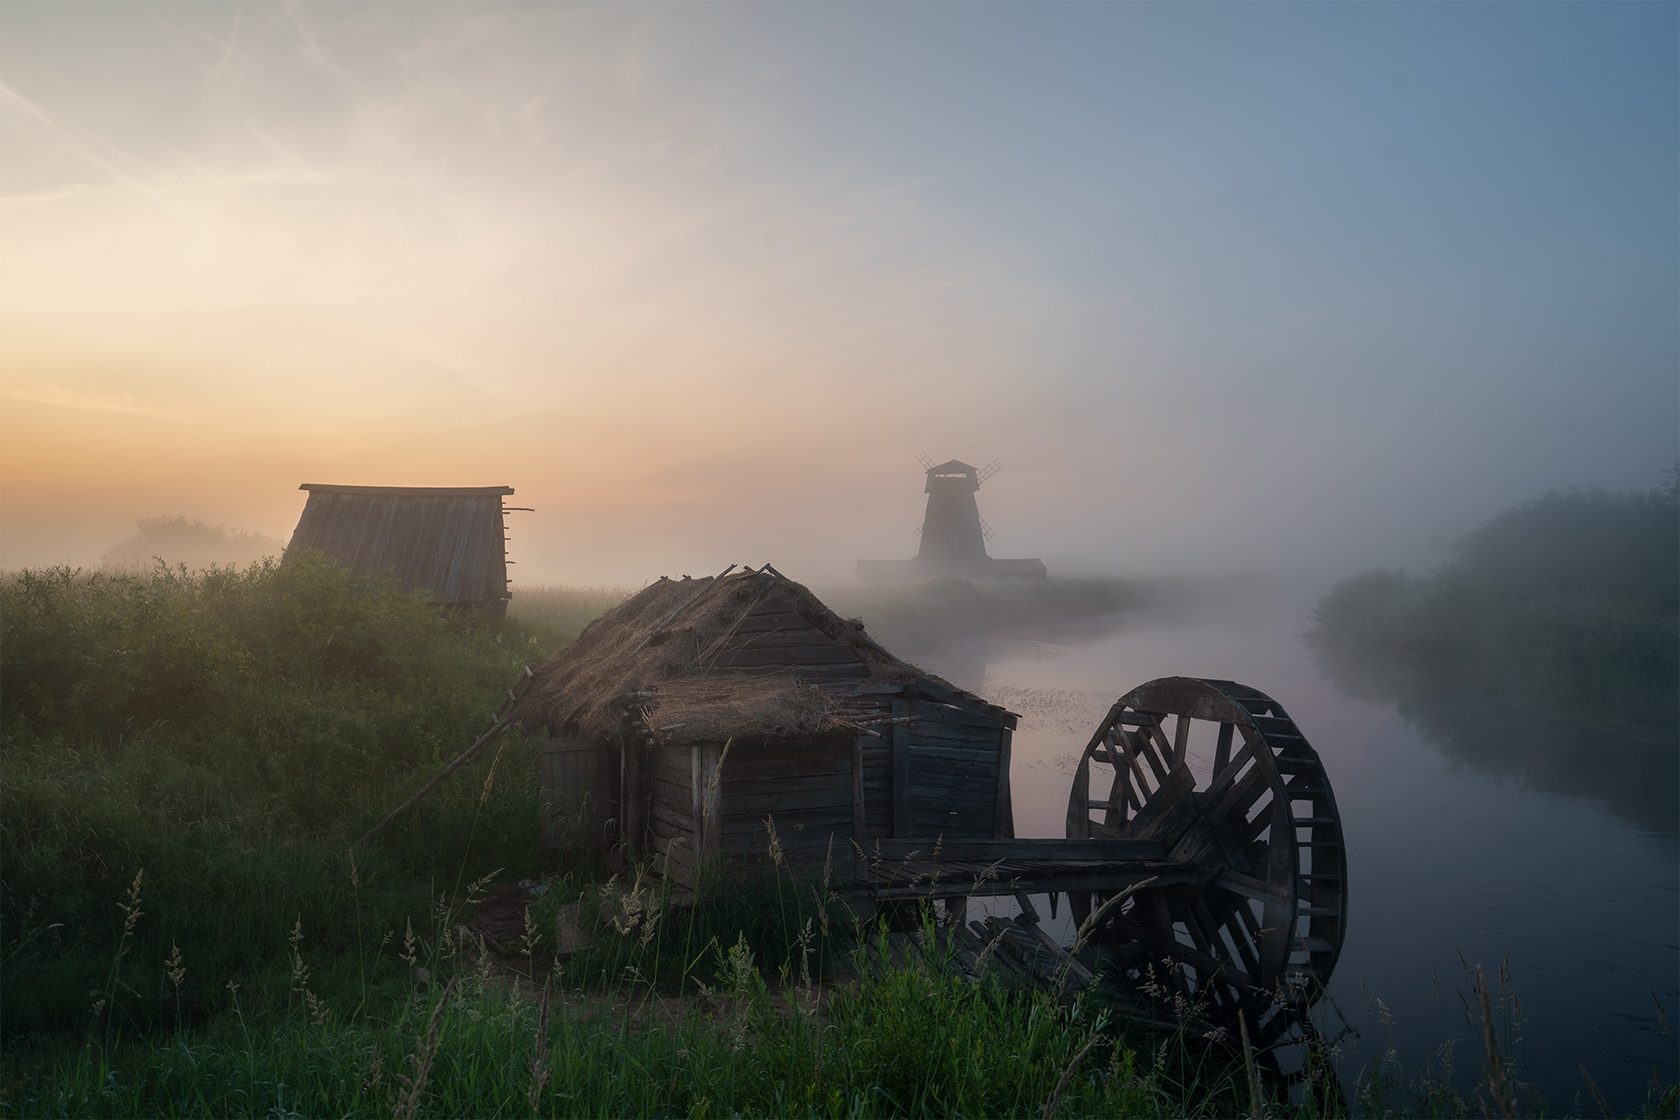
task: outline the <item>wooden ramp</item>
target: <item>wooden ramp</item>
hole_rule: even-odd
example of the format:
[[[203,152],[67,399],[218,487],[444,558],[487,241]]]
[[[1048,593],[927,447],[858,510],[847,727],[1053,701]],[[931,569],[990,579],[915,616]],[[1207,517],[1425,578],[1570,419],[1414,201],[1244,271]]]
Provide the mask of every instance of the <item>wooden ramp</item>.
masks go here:
[[[863,870],[865,893],[880,901],[914,898],[942,899],[1014,895],[1054,894],[1072,891],[1117,893],[1149,880],[1160,885],[1202,882],[1213,873],[1195,863],[1167,860],[1165,842],[1150,840],[1011,839],[943,841],[881,840],[864,853]]]

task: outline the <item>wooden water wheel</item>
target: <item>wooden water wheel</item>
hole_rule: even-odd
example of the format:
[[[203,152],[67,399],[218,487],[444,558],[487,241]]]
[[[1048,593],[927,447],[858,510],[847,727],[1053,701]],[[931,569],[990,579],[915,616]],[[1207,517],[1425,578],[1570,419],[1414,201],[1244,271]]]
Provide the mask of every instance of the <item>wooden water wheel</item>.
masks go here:
[[[1230,681],[1167,677],[1141,685],[1115,703],[1085,749],[1074,777],[1066,819],[1069,840],[1152,840],[1165,844],[1167,860],[1196,869],[1188,880],[1145,886],[1103,911],[1113,896],[1095,891],[1068,891],[1073,918],[1082,925],[1096,912],[1093,941],[1105,947],[1123,979],[1157,997],[1171,995],[1221,1011],[1240,1011],[1259,1038],[1276,1040],[1323,991],[1344,942],[1347,905],[1346,861],[1340,819],[1320,758],[1279,703],[1256,689]]]

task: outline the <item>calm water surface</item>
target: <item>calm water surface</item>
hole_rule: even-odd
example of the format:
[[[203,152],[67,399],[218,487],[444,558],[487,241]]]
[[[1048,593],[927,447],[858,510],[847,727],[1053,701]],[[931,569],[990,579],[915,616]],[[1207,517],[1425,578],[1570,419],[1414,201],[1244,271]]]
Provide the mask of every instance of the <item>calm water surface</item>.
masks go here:
[[[1553,1113],[1598,1114],[1578,1068],[1584,1065],[1619,1115],[1640,1107],[1650,1081],[1680,1078],[1675,1027],[1680,1020],[1680,864],[1672,811],[1679,797],[1671,768],[1628,775],[1626,759],[1639,757],[1612,737],[1487,718],[1456,737],[1426,718],[1427,733],[1389,704],[1350,698],[1322,676],[1300,636],[1308,626],[1303,612],[1259,620],[1124,624],[1108,633],[1024,633],[908,653],[914,661],[1019,713],[1012,778],[1017,830],[1020,836],[1062,836],[1071,773],[1089,734],[1117,695],[1156,676],[1185,675],[1232,679],[1257,687],[1282,702],[1324,759],[1342,814],[1350,868],[1350,930],[1320,1020],[1333,1031],[1338,1013],[1358,1034],[1343,1041],[1341,1069],[1348,1082],[1394,1050],[1406,1079],[1441,1068],[1441,1048],[1456,1038],[1456,1082],[1466,1087],[1479,1077],[1480,1044],[1465,1015],[1475,1000],[1464,968],[1481,963],[1492,980],[1505,960],[1521,1016],[1513,1032],[1520,1076],[1542,1089]],[[1523,773],[1508,737],[1553,737],[1550,767]],[[1578,751],[1584,777],[1578,786],[1559,778],[1555,759]],[[1505,736],[1490,761],[1479,763],[1476,740]]]

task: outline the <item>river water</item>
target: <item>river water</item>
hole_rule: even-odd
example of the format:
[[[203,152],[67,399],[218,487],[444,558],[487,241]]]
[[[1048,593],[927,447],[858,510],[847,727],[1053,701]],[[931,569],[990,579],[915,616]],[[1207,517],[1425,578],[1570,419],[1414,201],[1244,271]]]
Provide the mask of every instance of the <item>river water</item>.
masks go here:
[[[904,653],[913,661],[1021,715],[1013,746],[1012,790],[1018,836],[1062,836],[1070,778],[1085,742],[1115,697],[1146,680],[1171,675],[1218,677],[1252,685],[1283,703],[1325,762],[1342,816],[1349,863],[1349,930],[1329,994],[1314,1016],[1332,1036],[1343,1020],[1353,1031],[1340,1044],[1339,1068],[1348,1087],[1380,1066],[1391,1051],[1403,1084],[1427,1074],[1472,1089],[1481,1075],[1480,1023],[1466,966],[1484,965],[1491,984],[1507,963],[1511,1000],[1494,1012],[1521,1079],[1541,1090],[1552,1113],[1598,1114],[1582,1066],[1618,1115],[1639,1109],[1652,1082],[1680,1078],[1680,857],[1674,824],[1677,792],[1670,749],[1658,764],[1611,736],[1561,728],[1530,717],[1456,719],[1345,694],[1320,671],[1304,641],[1306,611],[1285,609],[1270,617],[1163,622],[1117,620],[1106,630],[1023,631]],[[1440,706],[1447,713],[1476,707],[1461,696]]]

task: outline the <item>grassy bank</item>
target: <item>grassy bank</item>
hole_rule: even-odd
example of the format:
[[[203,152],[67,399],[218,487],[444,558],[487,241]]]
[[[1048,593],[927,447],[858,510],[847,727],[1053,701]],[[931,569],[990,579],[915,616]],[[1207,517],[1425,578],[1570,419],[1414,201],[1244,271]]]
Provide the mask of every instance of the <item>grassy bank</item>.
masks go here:
[[[1054,1096],[1061,1114],[1214,1110],[1219,1091],[1184,1085],[1185,1059],[1131,1044],[1094,1013],[961,984],[936,968],[874,968],[854,987],[822,988],[862,939],[824,890],[779,875],[675,908],[643,879],[604,879],[589,866],[548,882],[510,961],[487,952],[473,925],[490,883],[537,877],[535,769],[525,743],[511,739],[354,857],[351,841],[476,734],[513,675],[613,600],[612,593],[554,590],[522,597],[507,620],[470,619],[325,563],[301,562],[194,573],[163,569],[135,577],[53,570],[22,573],[0,583],[0,992],[0,1110],[9,1115],[600,1114],[646,1113],[871,1114],[1038,1111]],[[593,943],[554,969],[554,909],[581,900]],[[555,996],[545,1014],[537,995],[545,981]]]

